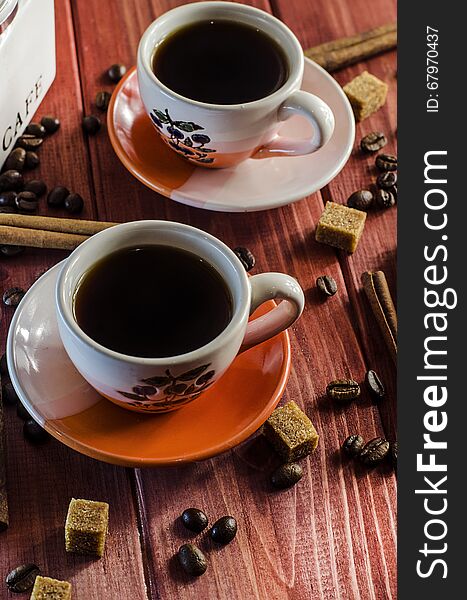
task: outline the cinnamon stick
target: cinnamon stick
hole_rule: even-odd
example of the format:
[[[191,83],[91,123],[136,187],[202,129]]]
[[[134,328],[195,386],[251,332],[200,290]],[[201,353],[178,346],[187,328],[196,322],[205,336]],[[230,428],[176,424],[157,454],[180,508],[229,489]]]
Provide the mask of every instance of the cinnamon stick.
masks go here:
[[[69,233],[25,228],[0,225],[0,245],[14,245],[54,249],[73,250],[90,236]]]
[[[60,218],[41,216],[36,216],[5,213],[7,214],[0,214],[0,225],[15,227],[23,227],[23,228],[83,235],[91,235],[118,224],[111,222],[104,222],[66,218]]]
[[[4,425],[3,410],[1,376],[0,374],[0,532],[8,528],[9,523],[7,490],[6,485],[6,463],[4,439]]]
[[[384,272],[380,271],[373,272],[367,271],[362,274],[361,278],[364,290],[369,301],[371,308],[381,330],[384,339],[394,361],[396,363],[397,351],[397,316],[395,307],[392,299]]]

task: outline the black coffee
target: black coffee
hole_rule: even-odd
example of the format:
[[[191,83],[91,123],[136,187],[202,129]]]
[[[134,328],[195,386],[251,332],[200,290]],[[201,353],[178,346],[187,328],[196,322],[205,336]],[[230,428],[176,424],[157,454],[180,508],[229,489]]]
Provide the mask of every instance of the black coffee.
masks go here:
[[[177,355],[199,348],[213,339],[226,328],[232,316],[232,302],[229,290],[214,267],[190,252],[159,245],[148,245],[119,250],[98,261],[83,277],[76,290],[74,300],[75,319],[83,331],[93,339],[107,348],[130,356],[158,358]]]
[[[156,48],[153,58],[153,71],[160,81],[172,90],[185,97],[202,102],[227,105],[251,102],[266,97],[280,88],[285,82],[288,76],[288,62],[282,49],[271,37],[255,27],[228,20],[210,20],[197,22],[176,31],[163,40]]]

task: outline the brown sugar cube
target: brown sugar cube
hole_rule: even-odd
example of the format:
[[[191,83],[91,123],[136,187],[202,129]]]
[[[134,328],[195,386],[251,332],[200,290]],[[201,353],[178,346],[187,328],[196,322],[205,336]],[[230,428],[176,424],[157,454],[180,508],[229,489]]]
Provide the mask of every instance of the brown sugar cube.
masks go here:
[[[288,463],[305,457],[315,450],[318,443],[319,437],[312,423],[305,413],[299,408],[295,402],[291,401],[280,408],[276,409],[265,423],[263,427],[263,433],[276,450]]]
[[[327,202],[324,210],[319,220],[315,236],[316,241],[330,245],[352,253],[356,250],[360,238],[363,231],[366,218],[366,213],[362,211],[331,202]]]
[[[388,85],[376,77],[365,71],[343,87],[343,89],[349,100],[352,106],[356,121],[363,120],[383,106],[386,100]]]
[[[67,552],[96,555],[100,557],[103,555],[108,524],[108,518],[109,506],[107,503],[73,498],[70,502],[65,525],[65,547]]]
[[[47,577],[37,576],[34,585],[30,598],[30,600],[71,600],[71,584],[66,581],[61,581]]]

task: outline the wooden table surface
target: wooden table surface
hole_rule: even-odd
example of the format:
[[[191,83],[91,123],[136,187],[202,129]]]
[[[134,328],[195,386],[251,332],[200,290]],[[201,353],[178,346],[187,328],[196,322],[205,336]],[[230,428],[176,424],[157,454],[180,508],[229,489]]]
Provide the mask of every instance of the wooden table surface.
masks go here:
[[[303,462],[305,474],[301,482],[290,490],[272,494],[265,484],[269,473],[252,459],[251,441],[210,461],[173,468],[140,470],[111,466],[80,455],[54,440],[40,448],[30,446],[22,437],[22,423],[10,406],[5,408],[10,528],[0,535],[0,576],[22,562],[35,562],[50,576],[71,581],[76,600],[162,599],[259,600],[290,599],[383,600],[396,597],[396,479],[387,467],[368,471],[342,458],[339,448],[345,436],[358,431],[367,439],[381,435],[395,440],[396,416],[395,371],[361,290],[360,275],[365,270],[383,269],[395,296],[396,238],[396,209],[370,213],[358,251],[351,257],[314,242],[314,230],[325,201],[344,202],[351,192],[367,185],[375,178],[374,157],[360,154],[357,144],[345,169],[321,192],[285,208],[250,214],[222,214],[186,207],[155,194],[134,179],[116,158],[105,130],[86,140],[80,126],[82,113],[97,112],[93,104],[97,90],[112,88],[102,74],[112,62],[134,64],[138,38],[151,21],[180,2],[176,0],[56,0],[57,77],[37,115],[56,114],[61,120],[61,130],[41,148],[41,167],[30,175],[44,178],[49,187],[62,183],[87,199],[83,218],[117,221],[151,218],[174,220],[203,228],[232,246],[247,245],[257,257],[256,271],[284,271],[297,277],[306,292],[307,304],[303,316],[291,330],[292,370],[283,400],[295,400],[310,416],[321,436],[317,451]],[[396,2],[381,0],[253,0],[255,5],[278,16],[295,32],[304,48],[395,20]],[[201,506],[209,516],[235,515],[240,527],[234,543],[218,550],[203,542],[210,565],[205,575],[195,580],[183,574],[173,557],[180,545],[191,538],[176,519],[187,506]],[[92,560],[64,554],[63,524],[70,497],[104,500],[110,502],[110,527],[104,559]],[[334,76],[342,85],[366,68],[390,84],[386,106],[357,127],[357,141],[368,131],[383,130],[389,138],[388,151],[395,150],[396,110],[396,55],[394,51],[341,71]],[[348,375],[362,382],[367,368],[376,369],[387,387],[387,398],[376,408],[364,390],[362,401],[340,409],[330,404],[323,395],[328,381]],[[1,290],[14,286],[29,287],[38,275],[67,255],[59,251],[28,250],[24,255],[0,261]],[[316,294],[315,279],[322,274],[331,274],[339,285],[338,295],[322,303]],[[2,307],[1,326],[3,344],[12,312]],[[11,597],[0,582],[0,598]]]

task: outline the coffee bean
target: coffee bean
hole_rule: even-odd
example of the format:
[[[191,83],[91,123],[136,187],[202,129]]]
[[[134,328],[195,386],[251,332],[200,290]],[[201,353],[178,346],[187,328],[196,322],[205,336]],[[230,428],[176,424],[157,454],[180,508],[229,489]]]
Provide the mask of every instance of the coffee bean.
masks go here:
[[[189,508],[184,510],[181,516],[182,521],[185,527],[191,531],[198,533],[205,529],[208,524],[208,519],[205,513],[199,509],[195,508]]]
[[[26,127],[25,132],[25,134],[27,134],[31,135],[35,137],[41,138],[45,137],[46,133],[46,129],[43,125],[39,123],[32,122]]]
[[[33,151],[26,151],[26,153],[25,168],[29,170],[36,168],[40,163],[40,161],[39,157],[37,153]]]
[[[316,283],[318,289],[323,296],[329,297],[334,295],[337,291],[337,284],[333,277],[326,275],[324,275],[317,278]]]
[[[33,418],[31,416],[21,401],[18,400],[17,405],[17,409],[16,411],[17,415],[21,420],[26,421],[27,421]]]
[[[360,461],[367,466],[373,467],[380,462],[385,458],[388,453],[389,449],[389,442],[383,438],[380,437],[376,437],[365,444],[359,455]]]
[[[397,463],[398,445],[397,441],[396,441],[391,444],[390,445],[390,452],[392,465],[395,470],[397,470]]]
[[[278,489],[285,489],[290,487],[296,484],[302,478],[303,474],[302,468],[299,464],[293,463],[288,463],[280,466],[272,473],[271,478],[271,482],[274,487]]]
[[[44,195],[47,191],[47,187],[44,181],[40,180],[31,180],[25,183],[24,190],[27,191],[33,192],[36,196],[38,198]]]
[[[362,138],[360,145],[362,152],[372,153],[377,151],[383,147],[387,144],[387,140],[385,135],[381,132],[371,132]]]
[[[23,187],[24,182],[21,173],[16,170],[8,170],[1,174],[0,175],[0,192],[5,191],[13,190],[14,191],[20,191]]]
[[[234,517],[228,516],[224,516],[217,520],[212,527],[210,531],[210,535],[213,541],[222,544],[226,544],[231,542],[234,538],[237,532],[237,523]]]
[[[83,198],[79,194],[75,193],[71,193],[65,198],[64,205],[66,211],[73,214],[79,213],[83,210],[84,204]]]
[[[376,400],[381,400],[385,394],[385,390],[383,385],[377,373],[373,370],[369,370],[366,374],[365,380],[368,388],[372,397]]]
[[[202,551],[194,544],[183,544],[178,551],[178,557],[180,564],[184,571],[190,575],[199,576],[205,572],[207,568],[207,561]]]
[[[352,457],[359,456],[360,452],[364,445],[364,441],[361,435],[357,434],[352,434],[346,438],[342,445],[342,450],[348,455]]]
[[[44,140],[42,138],[29,134],[24,134],[18,138],[16,142],[15,146],[27,150],[36,150],[40,146],[41,146]]]
[[[18,210],[16,206],[0,206],[0,214],[13,214],[18,212]]]
[[[20,402],[17,394],[11,382],[6,382],[2,387],[2,397],[5,404],[13,406]]]
[[[99,118],[93,115],[88,115],[83,118],[82,123],[82,128],[85,133],[89,135],[94,135],[100,130],[101,126],[101,122]]]
[[[0,363],[0,371],[1,375],[8,376],[9,374],[7,362],[6,352],[1,356]]]
[[[37,210],[38,206],[38,201],[36,196],[33,192],[29,191],[23,191],[18,193],[15,201],[18,209],[23,212],[33,212]]]
[[[360,396],[360,387],[358,383],[350,379],[344,379],[340,380],[335,380],[329,383],[326,389],[328,397],[339,402],[349,402],[356,399]]]
[[[242,247],[236,247],[233,251],[239,259],[244,267],[246,271],[250,271],[255,265],[255,258],[252,252],[248,248]]]
[[[378,189],[375,195],[375,204],[378,208],[383,209],[390,208],[396,204],[394,195],[390,191],[382,189]]]
[[[34,584],[36,578],[41,572],[38,566],[34,564],[23,564],[12,570],[6,577],[6,584],[10,592],[21,593],[28,591]]]
[[[108,69],[107,73],[109,78],[112,82],[117,83],[125,74],[127,70],[127,69],[124,65],[120,64],[114,64]]]
[[[397,182],[397,173],[394,171],[386,171],[377,176],[376,182],[377,187],[381,189],[385,189],[390,190]]]
[[[105,91],[101,91],[96,94],[95,101],[95,103],[97,108],[103,111],[106,111],[108,107],[111,98],[111,94],[109,92]]]
[[[55,207],[60,207],[64,205],[65,200],[70,194],[69,190],[63,186],[56,186],[50,191],[47,197],[47,204],[52,207],[57,208]]]
[[[393,196],[395,203],[397,203],[397,185],[395,185],[389,190]]]
[[[0,192],[0,206],[16,206],[15,202],[17,194],[16,192],[12,191],[3,191],[5,192]]]
[[[378,169],[382,171],[393,171],[397,170],[397,157],[393,155],[385,154],[381,154],[376,157],[375,163]]]
[[[42,118],[40,124],[41,122],[41,124],[49,135],[54,133],[58,130],[60,126],[60,122],[58,118],[48,115],[43,117]]]
[[[23,246],[11,245],[1,245],[0,248],[0,252],[3,256],[7,257],[11,257],[16,256],[19,254],[23,253],[25,249]]]
[[[367,211],[371,206],[373,202],[373,193],[369,190],[363,189],[352,193],[349,197],[347,201],[347,205],[348,207],[363,211]]]
[[[23,426],[23,434],[26,440],[33,444],[37,445],[45,443],[49,439],[49,435],[37,422],[30,418],[30,419],[25,422]]]
[[[25,166],[26,154],[26,150],[23,148],[16,148],[11,151],[6,160],[4,164],[4,170],[14,170],[22,172]]]
[[[13,287],[6,290],[3,294],[3,303],[7,306],[16,307],[20,302],[25,294],[25,291],[21,288],[17,287]]]

